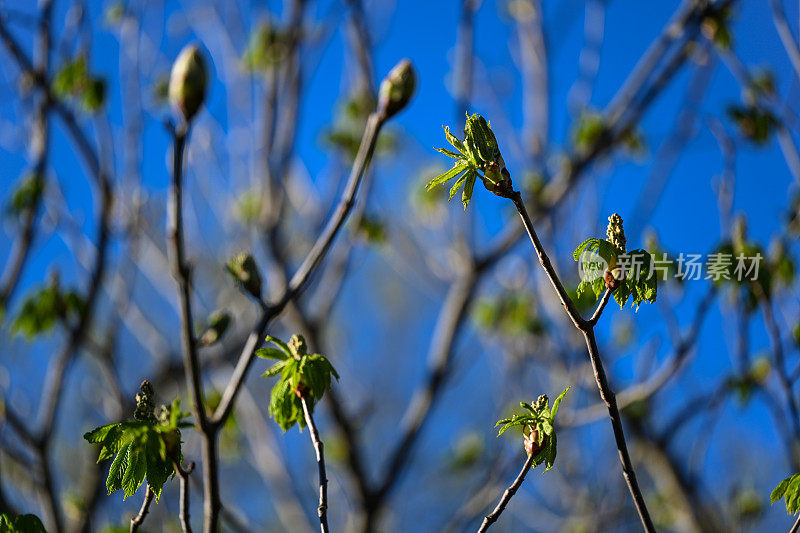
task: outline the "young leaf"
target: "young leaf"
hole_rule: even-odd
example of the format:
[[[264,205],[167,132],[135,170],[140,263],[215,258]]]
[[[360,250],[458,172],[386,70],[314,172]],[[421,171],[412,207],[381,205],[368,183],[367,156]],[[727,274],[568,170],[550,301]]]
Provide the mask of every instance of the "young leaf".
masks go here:
[[[443,148],[434,147],[435,150],[454,159],[462,159],[463,155],[459,153]]]
[[[285,353],[287,357],[292,357],[292,353],[288,345],[279,339],[271,336],[267,335],[265,339],[268,342],[270,342],[276,345]]]
[[[551,416],[554,420],[557,414],[560,404],[564,397],[570,389],[572,387],[567,386],[557,397],[553,403],[551,411]]]
[[[26,514],[17,516],[14,522],[8,514],[4,513],[0,515],[0,533],[47,533],[40,519],[36,516],[32,514]]]
[[[145,480],[158,499],[163,485],[170,476],[174,474],[174,463],[180,464],[182,458],[180,428],[191,424],[181,421],[188,414],[180,412],[180,399],[175,399],[169,407],[161,406],[156,417],[154,406],[152,386],[145,380],[137,397],[136,419],[114,424],[107,424],[85,434],[84,438],[89,442],[101,445],[98,462],[116,456],[112,461],[106,483],[108,494],[123,488],[126,498],[134,494]]]
[[[305,418],[302,405],[301,397],[305,399],[311,411],[331,385],[331,377],[339,378],[338,374],[326,357],[319,354],[308,354],[305,340],[300,335],[294,335],[288,344],[273,337],[266,337],[270,341],[283,348],[290,355],[272,366],[262,376],[271,377],[281,374],[278,382],[273,386],[270,396],[269,414],[285,432],[296,423],[302,429],[305,425]]]
[[[452,199],[466,180],[467,175],[466,173],[459,177],[451,188],[449,192],[449,196],[448,201]]]
[[[467,151],[463,143],[452,134],[447,126],[443,126],[445,134],[447,141],[463,155],[465,156],[467,155]]]
[[[263,347],[256,350],[255,353],[258,357],[265,359],[274,359],[283,360],[289,357],[284,351],[276,348],[267,347]]]
[[[426,190],[430,191],[432,189],[440,185],[445,183],[455,177],[468,168],[468,166],[464,161],[459,161],[451,168],[445,172],[431,179],[426,186]]]
[[[468,206],[472,196],[475,183],[478,176],[477,172],[473,169],[469,169],[465,174],[466,178],[462,194],[462,201],[465,211]]]

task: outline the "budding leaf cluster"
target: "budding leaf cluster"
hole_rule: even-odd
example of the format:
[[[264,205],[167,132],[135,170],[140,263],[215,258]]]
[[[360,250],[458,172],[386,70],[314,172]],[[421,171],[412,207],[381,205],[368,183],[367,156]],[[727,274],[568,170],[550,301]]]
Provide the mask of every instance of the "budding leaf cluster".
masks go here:
[[[145,480],[158,501],[163,485],[170,477],[174,477],[174,464],[179,464],[182,458],[180,428],[191,427],[191,423],[181,421],[189,415],[180,411],[180,399],[175,399],[169,407],[163,406],[156,413],[153,402],[153,389],[145,380],[137,397],[137,409],[134,420],[104,425],[84,434],[84,439],[91,443],[100,444],[98,463],[113,457],[106,482],[108,495],[123,488],[125,498],[133,495]]]
[[[261,358],[278,360],[261,377],[281,376],[271,391],[269,413],[285,432],[296,423],[302,429],[306,425],[301,398],[305,399],[311,413],[326,390],[330,389],[332,376],[338,380],[339,376],[327,358],[320,354],[308,354],[305,341],[301,335],[294,335],[288,344],[272,336],[267,336],[266,340],[277,347],[262,347],[255,352]]]
[[[780,482],[772,492],[770,496],[770,501],[772,505],[779,500],[784,499],[788,514],[797,514],[800,510],[800,474],[793,474]]]
[[[251,36],[250,42],[241,59],[243,68],[251,72],[268,72],[284,60],[290,47],[291,35],[289,31],[271,22],[265,22]]]
[[[240,287],[257,299],[261,299],[262,283],[257,264],[251,253],[241,252],[230,259],[226,265],[226,269]]]
[[[500,427],[498,437],[511,428],[520,427],[523,432],[525,448],[528,454],[534,456],[534,467],[544,463],[546,468],[545,473],[553,467],[557,453],[557,438],[554,423],[560,404],[570,387],[566,387],[557,397],[550,409],[548,396],[544,395],[540,396],[535,403],[520,402],[520,406],[526,411],[522,414],[516,414],[509,418],[501,419],[496,423],[496,427]]]
[[[612,290],[615,301],[623,308],[630,298],[631,306],[637,309],[642,302],[654,303],[657,296],[657,277],[653,269],[653,261],[650,253],[643,249],[638,249],[626,252],[626,240],[622,224],[622,218],[616,213],[610,216],[606,239],[590,238],[579,244],[572,256],[580,264],[581,280],[577,288],[578,297],[585,293],[593,294],[597,300],[607,288]],[[624,256],[625,262],[621,261]]]
[[[0,515],[0,533],[46,533],[46,530],[38,517],[32,514],[18,515],[14,521],[8,514],[4,513]]]
[[[232,320],[231,314],[223,310],[216,310],[210,315],[204,328],[199,338],[199,344],[202,346],[209,346],[214,344],[222,338],[228,329]]]
[[[796,267],[791,255],[787,253],[786,246],[782,241],[774,241],[768,253],[758,243],[748,239],[746,219],[740,218],[735,221],[731,239],[722,242],[709,257],[708,267],[721,274],[712,281],[719,286],[728,286],[741,291],[745,308],[749,312],[754,311],[762,300],[769,301],[780,287],[789,287],[794,283]]]
[[[93,76],[89,73],[86,55],[80,54],[64,65],[56,75],[53,84],[53,92],[62,99],[73,98],[80,102],[84,109],[90,112],[97,112],[105,101],[106,86],[104,80]]]
[[[771,136],[781,123],[769,109],[758,104],[748,104],[746,105],[732,105],[727,109],[727,113],[730,119],[735,122],[743,137],[757,145],[764,145],[770,140]]]
[[[20,334],[29,339],[49,331],[60,321],[73,321],[84,311],[85,303],[81,297],[74,290],[62,290],[56,277],[48,285],[37,290],[28,296],[19,311],[11,328],[12,332]]]
[[[425,189],[430,190],[455,178],[456,181],[450,190],[449,197],[450,201],[463,185],[462,200],[465,211],[469,204],[477,178],[481,179],[486,189],[495,194],[503,196],[511,189],[511,180],[494,134],[489,123],[480,114],[467,115],[463,142],[455,137],[445,125],[444,130],[448,141],[457,151],[443,148],[435,148],[441,153],[455,160],[453,167],[430,180]]]
[[[16,187],[6,208],[8,214],[17,216],[33,208],[38,202],[44,191],[44,181],[41,175],[36,173],[31,173],[22,178]]]

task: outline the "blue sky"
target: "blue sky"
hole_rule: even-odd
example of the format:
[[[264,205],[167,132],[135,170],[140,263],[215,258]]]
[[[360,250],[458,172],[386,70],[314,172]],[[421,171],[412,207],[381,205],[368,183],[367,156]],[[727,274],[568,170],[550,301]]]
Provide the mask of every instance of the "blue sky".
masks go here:
[[[431,147],[443,145],[443,123],[460,132],[464,120],[458,116],[448,86],[454,55],[459,2],[398,0],[391,10],[368,8],[374,22],[375,68],[379,79],[403,56],[412,59],[418,74],[418,90],[411,106],[393,124],[408,142],[396,157],[380,161],[374,198],[377,207],[402,217],[403,197],[424,166],[443,161]],[[668,251],[707,254],[721,239],[713,182],[723,169],[722,156],[705,120],[709,115],[724,119],[727,106],[740,101],[740,88],[722,63],[715,70],[701,108],[699,126],[644,225],[655,229]],[[557,214],[566,228],[603,234],[607,214],[617,211],[627,220],[633,213],[659,145],[669,134],[682,104],[691,68],[682,70],[645,115],[642,127],[650,152],[640,160],[615,157],[613,165],[600,165],[582,179],[578,194],[569,201],[572,211]],[[357,280],[348,285],[337,313],[345,339],[365,329],[373,333],[354,345],[353,360],[378,373],[383,367],[369,357],[388,338],[400,350],[413,354],[397,389],[408,396],[423,371],[425,350],[441,294],[431,294],[416,286],[399,305],[414,316],[403,316],[399,333],[363,300],[369,284],[391,268],[377,255],[359,256]],[[513,27],[500,2],[486,0],[475,17],[476,45],[475,93],[470,108],[491,118],[505,113],[507,120],[493,119],[501,146],[511,144],[522,126],[522,89],[509,38]],[[616,92],[646,48],[679,5],[674,1],[611,0],[607,4],[600,68],[590,105],[601,110]],[[796,190],[776,142],[758,149],[738,138],[730,122],[725,123],[737,142],[735,212],[746,212],[751,237],[765,246],[781,229],[789,196]],[[310,176],[327,176],[337,160],[322,148],[321,135],[335,116],[341,88],[347,84],[344,35],[338,29],[320,53],[313,53],[316,67],[305,75],[306,96],[301,112],[297,151]],[[584,3],[576,0],[546,2],[544,14],[550,69],[552,150],[567,146],[572,117],[568,111],[567,96],[578,74],[578,57],[583,45]],[[780,93],[795,105],[799,87],[763,1],[739,1],[733,27],[735,51],[749,67],[771,67]],[[730,367],[727,316],[716,308],[707,319],[682,389],[670,390],[680,398],[711,387]],[[753,423],[755,444],[775,453],[767,468],[747,473],[762,494],[786,475],[779,444],[758,402],[744,409],[729,407],[722,411],[721,433]],[[109,80],[109,121],[117,127],[122,121],[117,38],[103,26],[101,13],[107,2],[90,1],[88,10],[92,26],[91,59],[93,71]],[[93,232],[88,181],[63,131],[58,127],[52,141],[55,170],[71,208],[83,214],[84,230]],[[166,154],[169,141],[161,122],[167,113],[163,108],[146,117],[142,167],[143,183],[156,196],[165,194],[167,181]],[[473,331],[461,342],[462,360],[475,363],[462,369],[441,403],[453,402],[486,385],[487,376],[494,376],[491,359],[478,351]],[[420,449],[440,450],[454,440],[451,432],[496,418],[494,405],[478,406],[451,419],[438,410]],[[54,257],[66,279],[75,279],[77,271],[63,242],[53,236],[40,245],[24,278],[23,289],[43,280]],[[10,382],[34,399],[50,342],[36,343],[30,359],[15,358]],[[165,58],[174,56],[186,43],[200,38],[180,24],[175,13],[196,3],[166,1],[167,20],[159,49]],[[481,222],[478,240],[485,243],[501,225],[500,203],[481,190],[472,206]],[[735,480],[739,474],[730,472],[730,453],[725,438],[716,438],[704,471],[712,478]],[[25,152],[0,146],[0,180],[5,194],[26,166]],[[208,109],[199,120],[217,120],[226,131],[226,89],[217,78],[210,87]],[[689,282],[685,295],[667,292],[672,302],[682,298],[677,309],[684,326],[707,288],[705,282]],[[663,332],[662,317],[653,306],[644,306],[635,317],[640,341]],[[637,365],[635,349],[609,356],[618,383],[633,379]],[[756,319],[751,340],[755,354],[768,345],[762,326]],[[310,7],[316,18],[343,11],[328,0]],[[255,26],[265,13],[261,2],[246,10],[245,23]],[[0,106],[3,120],[13,120],[17,111],[9,101]],[[562,257],[568,257],[572,243],[563,237],[555,245]],[[591,428],[593,438],[608,439],[606,424]],[[506,158],[513,175],[524,163],[512,156]],[[776,506],[769,517],[783,527],[783,512]],[[65,6],[59,1],[55,27],[64,23]],[[607,325],[623,312],[610,308],[603,320]],[[17,0],[3,5],[29,11],[28,2]],[[8,255],[11,239],[1,239],[0,258]],[[787,13],[789,21],[798,20],[797,4],[790,4]],[[12,91],[9,69],[5,69],[4,95]],[[20,345],[20,340],[1,340],[3,350]],[[628,243],[642,244],[642,234],[628,234]],[[168,69],[168,63],[158,63],[154,77]],[[518,256],[531,260],[526,247],[518,247]],[[30,46],[24,29],[17,28],[16,34]],[[661,360],[670,353],[665,345],[656,356]],[[605,327],[600,340],[609,341],[610,333]],[[396,414],[402,411],[402,403],[388,409]],[[796,300],[786,307],[796,314]],[[22,384],[23,376],[38,376]],[[565,258],[561,268],[571,269]]]

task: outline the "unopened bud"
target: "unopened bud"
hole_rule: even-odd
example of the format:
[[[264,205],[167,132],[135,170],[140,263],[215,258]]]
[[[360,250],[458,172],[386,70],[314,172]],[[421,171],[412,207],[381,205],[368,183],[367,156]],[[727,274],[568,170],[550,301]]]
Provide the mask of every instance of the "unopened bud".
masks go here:
[[[608,217],[607,240],[616,248],[619,253],[625,253],[626,249],[626,239],[623,227],[623,220],[619,214],[615,213]]]
[[[303,336],[298,334],[294,334],[291,338],[288,344],[290,350],[296,359],[300,359],[301,356],[307,355],[308,351],[307,344]]]
[[[231,322],[231,316],[228,312],[218,310],[212,313],[209,317],[207,326],[201,336],[199,341],[201,346],[208,346],[217,342],[225,333]]]
[[[181,52],[173,64],[170,76],[168,91],[169,100],[173,107],[182,114],[187,122],[191,121],[205,101],[207,82],[207,71],[205,61],[198,47],[194,45],[187,45]]]
[[[260,277],[256,263],[252,255],[245,252],[241,252],[230,259],[226,267],[228,271],[242,288],[256,298],[260,300],[262,286]]]
[[[384,79],[380,86],[378,104],[378,109],[382,111],[387,119],[401,110],[407,105],[414,93],[416,84],[416,75],[411,61],[407,59],[403,59],[394,67]]]
[[[155,414],[154,391],[152,386],[149,381],[146,380],[141,383],[140,390],[136,395],[136,409],[134,415],[134,419],[144,421],[155,422]]]
[[[483,171],[483,179],[487,188],[496,194],[507,192],[504,190],[510,188],[510,176],[500,151],[498,143],[489,123],[483,116],[476,113],[467,116],[465,127],[465,145],[469,152],[475,157],[479,170]]]
[[[523,442],[524,448],[526,452],[529,456],[537,454],[542,448],[543,443],[538,441],[540,438],[538,430],[534,429],[530,429],[523,432]]]

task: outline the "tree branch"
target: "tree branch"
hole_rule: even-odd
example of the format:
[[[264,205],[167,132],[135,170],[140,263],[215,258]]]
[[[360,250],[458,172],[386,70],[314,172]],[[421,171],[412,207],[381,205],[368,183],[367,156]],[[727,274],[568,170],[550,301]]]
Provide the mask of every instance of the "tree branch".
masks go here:
[[[319,476],[319,498],[318,513],[320,524],[321,533],[328,533],[327,511],[328,507],[327,498],[327,480],[324,456],[324,446],[320,439],[318,431],[308,405],[306,398],[303,394],[300,398],[303,408],[305,421],[315,450]]]
[[[144,521],[149,511],[150,507],[155,495],[148,484],[142,505],[138,514],[131,519],[130,529],[130,533],[136,533]]]
[[[195,467],[195,463],[191,462],[185,470],[175,461],[174,466],[175,470],[180,480],[180,510],[179,517],[183,533],[192,533],[190,518],[190,482],[189,477]]]
[[[221,401],[210,421],[216,428],[224,423],[230,414],[237,394],[254,359],[254,351],[263,336],[269,322],[282,312],[286,305],[304,289],[312,274],[325,256],[352,209],[360,183],[373,153],[379,132],[386,120],[385,114],[378,111],[370,114],[347,184],[340,200],[327,224],[319,236],[303,262],[292,278],[282,296],[273,304],[267,305],[256,326],[252,331],[246,342],[227,387],[223,393]]]
[[[499,517],[522,484],[527,474],[531,468],[534,460],[534,454],[528,454],[525,462],[520,472],[512,484],[506,489],[497,505],[491,513],[485,517],[477,533],[483,533],[495,522],[499,519]]]
[[[647,533],[656,532],[637,481],[633,465],[629,455],[620,417],[614,394],[608,383],[594,335],[594,325],[582,318],[565,290],[540,241],[531,222],[519,192],[513,190],[509,196],[516,207],[542,266],[561,301],[562,305],[575,326],[583,333],[587,346],[588,352],[601,398],[607,406],[623,471],[624,476],[644,529]],[[603,297],[607,299],[608,292]]]
[[[219,516],[221,505],[219,490],[215,430],[209,423],[203,400],[203,392],[202,377],[193,327],[191,296],[191,270],[186,261],[182,212],[183,170],[183,158],[188,129],[188,125],[181,125],[172,129],[174,147],[172,181],[170,191],[170,212],[169,216],[171,256],[173,274],[178,285],[184,370],[192,402],[194,413],[202,438],[203,473],[204,489],[204,532],[209,533],[217,533],[219,526]]]

